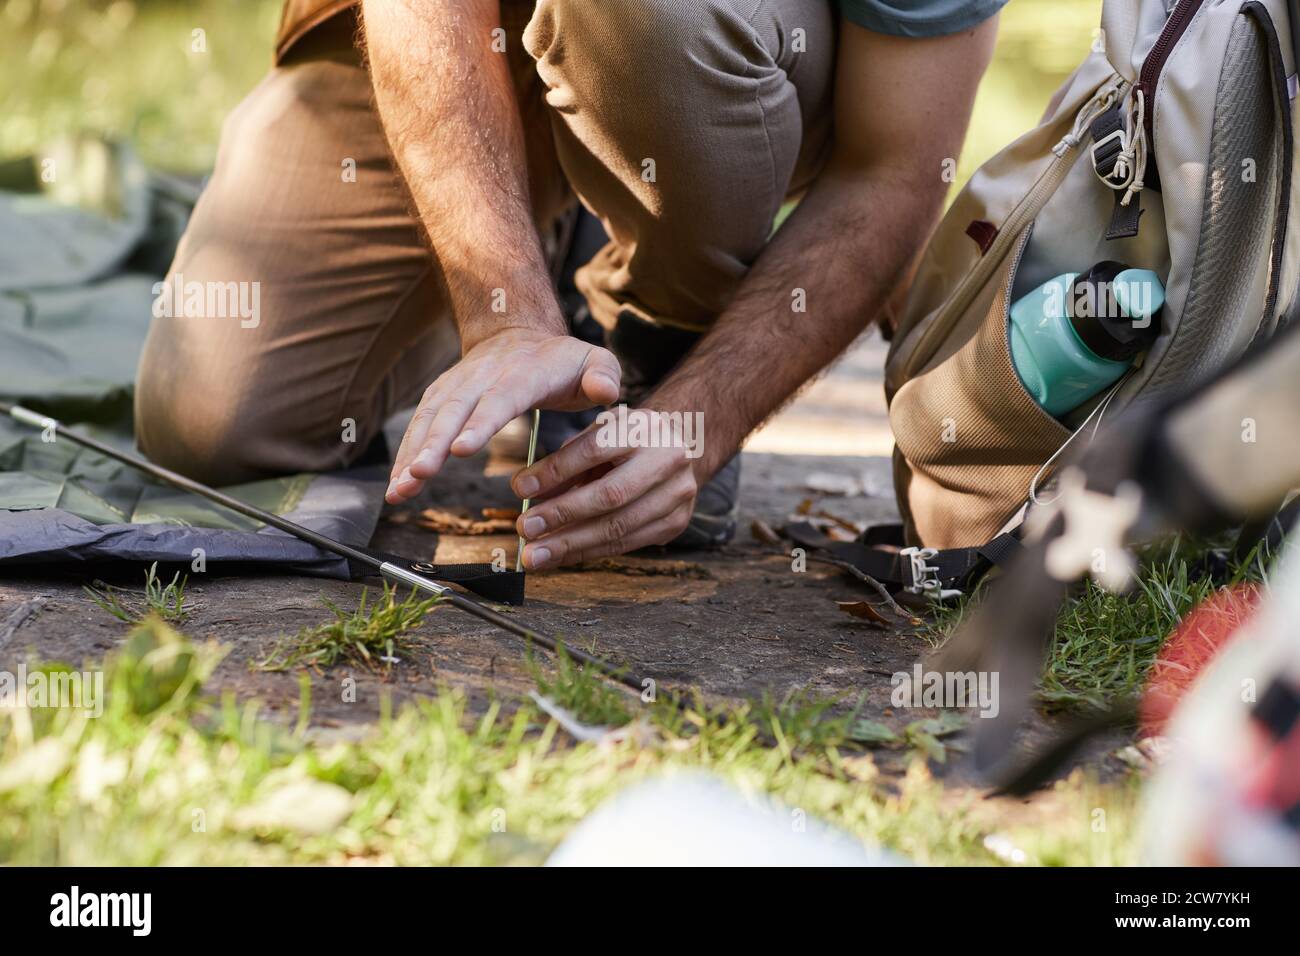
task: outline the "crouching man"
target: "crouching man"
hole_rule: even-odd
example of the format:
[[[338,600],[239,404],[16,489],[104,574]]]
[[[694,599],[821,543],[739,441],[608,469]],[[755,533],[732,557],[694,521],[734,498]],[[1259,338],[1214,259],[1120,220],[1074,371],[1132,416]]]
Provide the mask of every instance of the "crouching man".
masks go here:
[[[609,441],[609,421],[581,432],[513,480],[518,495],[541,500],[520,519],[527,568],[537,569],[664,543],[720,544],[734,531],[741,442],[880,315],[936,221],[947,186],[943,171],[960,150],[978,82],[991,56],[998,0],[289,0],[273,70],[225,122],[216,166],[171,268],[186,281],[258,283],[261,315],[256,323],[163,316],[153,323],[140,368],[136,415],[140,446],[154,460],[212,483],[230,483],[278,473],[336,468],[356,461],[394,411],[418,404],[392,468],[389,502],[411,499],[454,456],[474,455],[512,419],[535,406],[564,413],[622,401],[705,426],[703,442]],[[603,333],[604,347],[574,336],[554,290],[542,239],[577,198],[602,221],[608,241],[577,274],[576,284]],[[791,196],[801,201],[775,234],[774,219]],[[355,422],[355,441],[340,441],[343,422]]]

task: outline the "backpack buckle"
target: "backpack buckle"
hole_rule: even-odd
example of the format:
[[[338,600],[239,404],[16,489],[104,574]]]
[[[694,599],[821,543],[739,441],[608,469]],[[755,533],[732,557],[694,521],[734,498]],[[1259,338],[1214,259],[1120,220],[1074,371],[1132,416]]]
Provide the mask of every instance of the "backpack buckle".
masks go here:
[[[912,594],[926,596],[940,601],[961,596],[961,589],[944,589],[938,576],[939,568],[926,563],[938,555],[938,551],[933,548],[908,547],[900,550],[898,555],[908,560],[907,568],[911,583],[904,586],[905,591]]]
[[[1132,180],[1133,175],[1128,154],[1130,144],[1127,130],[1121,127],[1113,130],[1095,143],[1090,152],[1094,172],[1103,184],[1114,190],[1126,189]]]

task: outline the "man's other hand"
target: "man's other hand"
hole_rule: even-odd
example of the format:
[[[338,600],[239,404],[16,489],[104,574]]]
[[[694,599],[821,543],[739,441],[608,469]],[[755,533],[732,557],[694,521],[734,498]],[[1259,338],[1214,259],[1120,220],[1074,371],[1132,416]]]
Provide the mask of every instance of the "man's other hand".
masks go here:
[[[467,458],[481,450],[496,433],[517,416],[536,407],[570,412],[617,401],[621,378],[620,366],[611,352],[569,336],[512,327],[477,342],[456,365],[439,377],[426,391],[406,431],[391,474],[386,500],[394,504],[410,499],[441,470],[449,454]]]
[[[511,486],[521,498],[541,499],[519,518],[516,528],[525,539],[524,564],[528,571],[630,552],[653,545],[666,544],[680,535],[690,520],[702,478],[710,467],[703,459],[690,457],[683,445],[651,447],[626,447],[605,439],[606,431],[600,420],[561,448],[516,476]],[[635,409],[630,414],[656,414],[648,409]]]

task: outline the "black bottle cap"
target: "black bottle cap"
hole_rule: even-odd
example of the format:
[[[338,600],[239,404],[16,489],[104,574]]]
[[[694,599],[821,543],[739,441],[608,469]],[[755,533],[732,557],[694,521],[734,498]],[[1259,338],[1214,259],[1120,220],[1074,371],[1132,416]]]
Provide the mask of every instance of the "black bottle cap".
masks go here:
[[[1115,361],[1127,361],[1150,346],[1159,334],[1161,309],[1157,309],[1145,327],[1137,327],[1131,317],[1124,314],[1114,294],[1113,283],[1115,278],[1130,267],[1118,262],[1106,260],[1097,264],[1074,279],[1067,300],[1068,314],[1072,325],[1082,342],[1099,357]]]

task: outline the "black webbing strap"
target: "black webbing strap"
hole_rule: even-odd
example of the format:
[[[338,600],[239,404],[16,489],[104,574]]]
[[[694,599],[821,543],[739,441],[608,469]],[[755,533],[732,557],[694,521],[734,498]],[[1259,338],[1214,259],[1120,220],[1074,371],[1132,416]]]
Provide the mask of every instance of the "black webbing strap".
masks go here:
[[[892,592],[905,591],[920,595],[930,590],[954,590],[966,593],[991,567],[1003,565],[1022,547],[1014,533],[1003,533],[980,547],[914,550],[919,561],[905,551],[888,546],[902,541],[901,526],[889,525],[871,527],[857,540],[846,542],[829,539],[808,522],[789,525],[784,531],[796,544],[828,554],[878,581]],[[922,574],[915,573],[918,565],[926,568]]]
[[[505,570],[496,570],[490,563],[470,563],[438,565],[415,562],[403,557],[367,548],[358,548],[376,558],[396,565],[439,582],[457,585],[492,602],[513,605],[523,605],[525,596],[525,574],[509,568]],[[352,564],[354,578],[376,575],[375,569]]]
[[[1123,109],[1117,106],[1104,113],[1092,123],[1091,132],[1094,145],[1092,149],[1093,164],[1097,173],[1114,192],[1114,207],[1105,238],[1109,240],[1138,236],[1141,213],[1141,194],[1136,194],[1127,206],[1122,204],[1123,190],[1119,189],[1111,178],[1116,170],[1116,164],[1127,143],[1128,132]]]
[[[999,535],[978,549],[979,553],[994,566],[1002,567],[1024,547],[1017,536],[1013,533],[1005,533]]]

